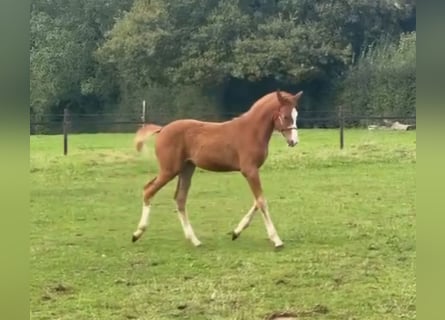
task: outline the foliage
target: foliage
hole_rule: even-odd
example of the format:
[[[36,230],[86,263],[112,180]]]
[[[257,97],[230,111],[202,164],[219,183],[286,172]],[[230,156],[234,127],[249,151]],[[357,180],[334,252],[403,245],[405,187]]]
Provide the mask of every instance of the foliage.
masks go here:
[[[98,101],[112,99],[117,85],[108,69],[100,65],[94,60],[93,53],[103,40],[104,33],[113,25],[115,16],[123,9],[129,7],[130,0],[121,1],[113,0],[81,0],[69,3],[59,0],[33,0],[31,15],[30,80],[31,92],[31,111],[33,115],[38,115],[48,111],[59,112],[61,108],[69,106],[78,112],[91,110],[98,111]]]
[[[227,96],[236,82],[248,87],[252,83],[257,85],[249,94],[249,102],[261,96],[265,87],[308,88],[305,101],[314,101],[315,108],[333,110],[331,87],[335,89],[356,56],[362,55],[362,50],[385,36],[391,44],[396,42],[404,28],[413,28],[412,21],[415,16],[415,1],[321,0],[282,0],[278,1],[254,0],[181,0],[83,0],[67,3],[60,0],[33,0],[31,16],[31,111],[35,115],[50,111],[55,112],[68,105],[73,112],[89,112],[112,111],[116,108],[130,112],[147,94],[161,96],[154,88],[163,93],[165,101],[161,102],[152,96],[153,104],[162,107],[166,114],[174,114],[175,106],[180,104],[177,93],[193,92],[197,115],[201,112],[198,107],[212,102],[211,111],[226,110],[241,103]],[[185,108],[191,113],[195,107],[190,104]],[[223,98],[217,102],[214,97]]]
[[[396,37],[401,30],[397,27],[398,12],[393,5],[385,5],[380,0],[374,3],[367,1],[291,1],[277,2],[273,5],[268,1],[243,1],[239,0],[219,1],[206,1],[192,0],[179,2],[172,0],[152,1],[138,0],[129,14],[117,22],[110,34],[109,39],[100,50],[101,56],[104,61],[115,63],[129,73],[138,72],[142,78],[160,82],[164,81],[176,83],[192,83],[203,86],[209,83],[221,83],[228,77],[234,77],[256,81],[272,76],[281,76],[291,81],[300,81],[309,77],[316,77],[323,73],[338,69],[347,64],[352,55],[351,46],[359,47],[386,34]],[[363,33],[361,41],[351,38],[351,28],[357,28],[356,32]]]
[[[415,116],[416,90],[416,33],[403,34],[398,43],[386,40],[369,47],[359,58],[356,65],[353,66],[344,79],[341,85],[342,89],[339,99],[339,103],[343,104],[352,112],[356,114],[378,114],[384,116]]]

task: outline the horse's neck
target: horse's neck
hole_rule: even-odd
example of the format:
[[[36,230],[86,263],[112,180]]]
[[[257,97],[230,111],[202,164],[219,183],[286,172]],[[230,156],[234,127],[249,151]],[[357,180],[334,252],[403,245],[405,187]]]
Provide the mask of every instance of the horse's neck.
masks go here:
[[[262,110],[252,110],[246,113],[243,118],[243,134],[249,135],[253,141],[259,144],[264,148],[267,148],[272,134],[274,129],[273,117],[269,108],[265,108]]]

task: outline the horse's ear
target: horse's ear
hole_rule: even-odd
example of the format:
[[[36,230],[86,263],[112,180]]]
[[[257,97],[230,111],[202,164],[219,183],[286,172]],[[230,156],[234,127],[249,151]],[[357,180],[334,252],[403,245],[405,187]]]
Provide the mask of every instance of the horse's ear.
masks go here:
[[[294,97],[296,100],[299,100],[303,94],[303,91],[301,91],[297,93]]]
[[[288,104],[288,100],[284,97],[282,95],[280,89],[277,89],[276,93],[278,101],[283,105]]]

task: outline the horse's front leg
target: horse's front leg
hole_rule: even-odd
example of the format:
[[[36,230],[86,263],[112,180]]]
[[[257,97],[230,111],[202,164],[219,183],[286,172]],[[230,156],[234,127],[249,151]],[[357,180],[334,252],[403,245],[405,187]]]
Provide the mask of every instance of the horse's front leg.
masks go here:
[[[261,210],[263,218],[268,235],[269,239],[273,242],[276,248],[282,247],[283,243],[279,236],[273,223],[268,209],[267,203],[263,195],[260,178],[259,175],[258,168],[254,167],[244,168],[241,172],[248,182],[251,189],[255,198],[255,206],[247,213],[251,213],[250,218],[254,215],[255,210],[254,207],[259,208]],[[245,220],[250,222],[248,219]]]

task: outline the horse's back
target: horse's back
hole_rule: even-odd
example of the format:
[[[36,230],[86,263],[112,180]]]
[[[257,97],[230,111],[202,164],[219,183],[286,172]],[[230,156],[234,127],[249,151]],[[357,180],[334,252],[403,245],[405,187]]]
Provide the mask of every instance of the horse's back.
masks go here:
[[[182,119],[178,120],[175,120],[163,127],[160,134],[168,136],[172,139],[172,138],[177,139],[181,137],[193,138],[197,138],[203,135],[224,133],[228,133],[227,132],[225,124],[228,122],[213,122],[203,121],[192,119]]]

